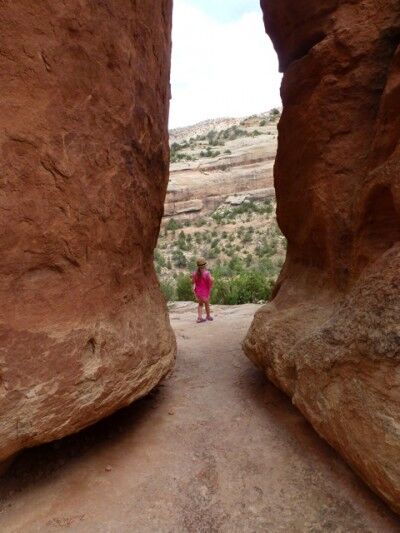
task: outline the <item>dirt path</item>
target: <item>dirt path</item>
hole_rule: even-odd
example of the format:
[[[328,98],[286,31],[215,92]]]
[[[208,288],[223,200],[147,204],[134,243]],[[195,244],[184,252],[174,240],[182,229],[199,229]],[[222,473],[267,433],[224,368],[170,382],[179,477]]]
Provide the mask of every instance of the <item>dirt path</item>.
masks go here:
[[[172,322],[178,337],[179,351],[176,371],[158,390],[142,401],[76,436],[22,454],[1,481],[0,496],[0,532],[24,532],[69,530],[76,532],[337,532],[373,532],[400,531],[400,521],[357,478],[328,446],[322,442],[286,398],[265,380],[241,354],[240,344],[256,306],[218,308],[215,322],[198,325],[193,323],[194,313],[184,305],[171,314]]]

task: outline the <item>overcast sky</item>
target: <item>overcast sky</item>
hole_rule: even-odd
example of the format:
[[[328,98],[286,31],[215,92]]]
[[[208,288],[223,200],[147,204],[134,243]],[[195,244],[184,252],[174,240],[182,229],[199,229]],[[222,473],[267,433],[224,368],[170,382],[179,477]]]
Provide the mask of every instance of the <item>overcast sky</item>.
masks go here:
[[[240,117],[262,112],[281,105],[279,90],[281,78],[278,69],[276,54],[264,29],[259,0],[174,0],[172,72],[172,96],[170,118],[170,128],[188,125],[210,118],[233,116]]]

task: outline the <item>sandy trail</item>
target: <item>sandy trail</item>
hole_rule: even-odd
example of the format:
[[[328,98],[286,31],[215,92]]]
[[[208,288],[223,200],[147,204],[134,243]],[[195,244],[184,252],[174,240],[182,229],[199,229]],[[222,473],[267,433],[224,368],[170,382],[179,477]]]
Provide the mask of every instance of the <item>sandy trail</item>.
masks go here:
[[[25,532],[70,530],[76,532],[372,532],[400,531],[400,520],[363,485],[342,461],[316,434],[286,398],[270,384],[243,356],[239,346],[257,306],[217,307],[215,323],[194,324],[194,310],[183,303],[170,314],[177,335],[179,350],[176,371],[157,390],[144,400],[75,436],[21,454],[1,481],[0,496],[0,532]]]

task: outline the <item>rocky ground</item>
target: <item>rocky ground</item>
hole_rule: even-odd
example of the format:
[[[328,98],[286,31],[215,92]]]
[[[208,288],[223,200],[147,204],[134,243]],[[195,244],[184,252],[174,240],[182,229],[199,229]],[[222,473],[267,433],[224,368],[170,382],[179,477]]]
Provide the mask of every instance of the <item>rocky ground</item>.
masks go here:
[[[171,320],[178,339],[178,356],[176,369],[159,388],[143,400],[75,436],[24,453],[18,457],[0,483],[0,530],[8,533],[69,531],[80,532],[286,532],[394,532],[399,530],[400,522],[379,499],[375,497],[329,446],[322,441],[284,395],[272,386],[243,356],[240,346],[257,306],[215,307],[215,322],[195,325],[193,304],[182,303],[171,306]]]

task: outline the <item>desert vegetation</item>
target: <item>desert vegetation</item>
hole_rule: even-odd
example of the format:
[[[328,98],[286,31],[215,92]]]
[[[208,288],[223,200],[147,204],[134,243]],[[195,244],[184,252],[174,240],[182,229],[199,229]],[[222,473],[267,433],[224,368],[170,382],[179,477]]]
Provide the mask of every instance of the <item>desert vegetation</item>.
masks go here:
[[[284,261],[286,242],[277,225],[275,218],[275,202],[270,200],[260,202],[246,201],[238,206],[221,206],[209,217],[200,217],[196,219],[182,221],[171,218],[163,224],[154,258],[156,271],[158,275],[163,293],[168,301],[184,301],[193,300],[191,281],[191,273],[196,269],[196,257],[203,256],[208,260],[208,267],[215,280],[212,298],[212,303],[232,305],[237,304],[263,302],[269,299],[274,284]]]
[[[277,109],[273,109],[261,115],[254,115],[228,127],[221,129],[211,129],[205,133],[194,135],[179,142],[175,141],[171,143],[170,150],[171,163],[175,163],[196,161],[203,158],[215,158],[222,154],[227,155],[233,152],[229,148],[230,144],[237,139],[249,137],[257,137],[263,135],[273,135],[275,131],[276,123],[280,116],[280,111]]]

